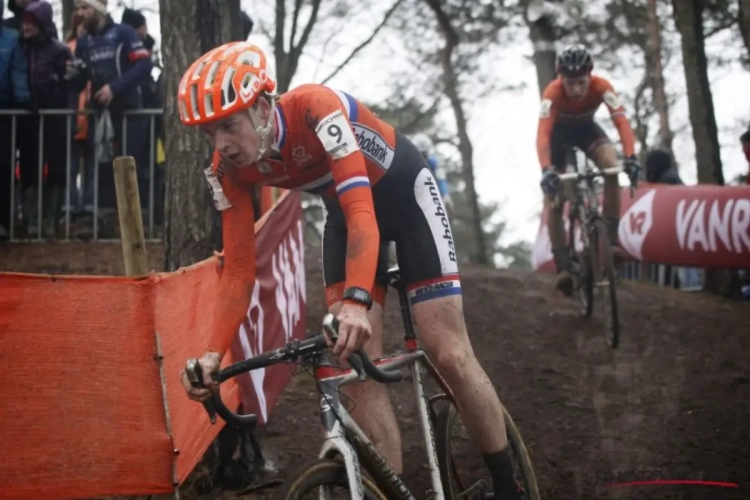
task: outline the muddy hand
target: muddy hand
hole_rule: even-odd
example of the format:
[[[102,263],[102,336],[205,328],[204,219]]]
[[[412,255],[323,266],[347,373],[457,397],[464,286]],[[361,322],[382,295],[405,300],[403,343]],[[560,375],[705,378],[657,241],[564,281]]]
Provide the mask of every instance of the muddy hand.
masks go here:
[[[204,402],[209,399],[212,393],[218,391],[218,385],[213,379],[211,374],[219,370],[221,358],[219,354],[215,352],[207,352],[198,361],[198,368],[202,372],[203,387],[200,387],[198,382],[190,379],[184,368],[181,373],[181,379],[184,387],[189,398],[195,401]]]
[[[339,322],[338,337],[337,341],[333,349],[333,353],[339,356],[340,359],[344,364],[354,350],[365,345],[372,335],[372,329],[366,314],[366,309],[360,305],[344,304],[337,318]]]

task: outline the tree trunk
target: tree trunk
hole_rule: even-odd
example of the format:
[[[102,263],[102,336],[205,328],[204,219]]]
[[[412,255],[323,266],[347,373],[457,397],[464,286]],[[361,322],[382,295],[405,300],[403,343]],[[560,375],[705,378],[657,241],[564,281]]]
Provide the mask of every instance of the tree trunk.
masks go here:
[[[647,73],[637,87],[635,93],[633,115],[634,124],[633,131],[640,145],[639,160],[640,164],[645,164],[646,157],[649,146],[648,142],[649,130],[648,122],[652,116],[652,109],[648,107],[644,101],[644,94],[646,89],[649,85],[649,76]],[[644,107],[649,109],[643,109]]]
[[[533,59],[536,70],[540,96],[548,85],[557,78],[556,67],[556,48],[555,50],[556,36],[554,26],[552,19],[547,15],[533,21],[529,20],[528,13],[528,9],[530,4],[530,0],[523,0],[523,4],[525,9],[525,19],[529,29],[529,33],[533,48]]]
[[[62,0],[62,14],[63,28],[61,36],[64,42],[70,34],[72,29],[71,20],[72,15],[74,11],[75,5],[75,0]]]
[[[708,74],[708,65],[705,50],[705,41],[702,16],[703,12],[702,0],[672,0],[676,25],[681,37],[684,68],[688,98],[689,114],[695,143],[698,178],[699,183],[717,184],[724,185],[724,180],[718,138],[718,132]]]
[[[739,16],[738,14],[740,31],[743,39],[746,50],[746,60],[750,61],[750,0],[738,0],[739,4]]]
[[[709,81],[703,24],[702,0],[672,0],[676,25],[681,36],[683,60],[688,97],[689,113],[696,150],[697,170],[699,183],[724,185],[724,181],[718,139],[718,133]],[[712,293],[724,295],[728,293],[726,283],[731,281],[731,271],[710,268],[705,271],[704,289]]]
[[[669,116],[669,105],[666,90],[663,65],[662,52],[661,25],[657,12],[658,0],[647,0],[647,15],[646,38],[645,55],[646,69],[653,96],[653,105],[659,119],[658,146],[673,156],[672,146],[673,136],[670,125]]]
[[[244,41],[242,25],[241,9],[240,0],[225,0],[226,2],[224,7],[221,8],[225,10],[225,15],[222,16],[222,32],[227,36],[226,41]]]
[[[445,45],[441,54],[441,61],[443,72],[444,92],[449,99],[454,113],[459,139],[459,148],[462,160],[462,175],[466,185],[467,195],[471,208],[474,255],[472,261],[481,264],[489,264],[489,257],[481,222],[482,219],[475,187],[475,179],[473,169],[473,148],[467,130],[467,122],[458,90],[458,86],[452,60],[452,54],[459,41],[457,34],[451,25],[450,20],[440,6],[440,0],[427,0],[427,3],[435,13],[445,40]]]
[[[215,226],[218,219],[203,172],[211,160],[211,148],[197,127],[183,127],[180,122],[176,99],[168,97],[165,101],[164,119],[165,133],[165,155],[167,159],[165,210],[165,270],[172,271],[207,258],[212,255],[212,239],[221,238],[221,233]],[[201,55],[222,43],[221,9],[224,3],[217,0],[202,0],[187,3],[180,0],[159,0],[160,10],[165,89],[166,97],[176,96],[181,76],[191,63]]]

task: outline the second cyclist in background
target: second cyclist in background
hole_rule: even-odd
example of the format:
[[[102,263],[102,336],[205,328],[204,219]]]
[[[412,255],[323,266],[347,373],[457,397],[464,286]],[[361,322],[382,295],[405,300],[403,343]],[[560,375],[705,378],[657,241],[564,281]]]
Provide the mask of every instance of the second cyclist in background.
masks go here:
[[[635,138],[624,108],[611,83],[603,77],[592,75],[593,61],[588,51],[581,45],[573,45],[558,55],[556,67],[559,78],[550,83],[543,92],[537,134],[537,151],[543,174],[540,185],[545,193],[545,206],[548,211],[548,228],[557,274],[556,287],[566,295],[572,295],[573,281],[569,269],[569,258],[564,227],[562,206],[555,208],[551,202],[560,185],[558,173],[565,170],[565,146],[575,146],[584,152],[601,170],[618,167],[618,157],[614,146],[605,132],[594,120],[594,115],[602,103],[606,105],[613,122],[618,130],[625,156],[624,167],[631,180],[637,179],[640,169],[635,154]],[[610,244],[616,248],[620,213],[620,188],[617,176],[606,176],[604,182],[603,216],[607,222]]]

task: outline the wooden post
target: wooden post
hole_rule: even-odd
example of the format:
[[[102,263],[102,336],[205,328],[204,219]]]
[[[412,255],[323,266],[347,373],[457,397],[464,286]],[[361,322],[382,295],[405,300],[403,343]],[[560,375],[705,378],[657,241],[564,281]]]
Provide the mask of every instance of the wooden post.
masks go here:
[[[121,156],[115,158],[113,164],[121,238],[126,274],[128,276],[142,276],[148,274],[148,268],[142,217],[140,204],[135,159],[131,156]]]

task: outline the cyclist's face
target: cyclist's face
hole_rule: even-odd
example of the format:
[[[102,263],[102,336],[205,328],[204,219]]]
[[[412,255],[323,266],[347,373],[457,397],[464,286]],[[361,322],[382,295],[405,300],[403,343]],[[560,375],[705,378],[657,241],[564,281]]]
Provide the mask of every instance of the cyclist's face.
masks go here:
[[[222,157],[233,165],[241,168],[250,166],[257,160],[260,147],[260,139],[247,111],[240,111],[226,118],[213,123],[206,124],[201,126],[202,130],[206,133],[211,143],[219,152]]]
[[[584,75],[575,77],[565,76],[562,77],[562,82],[565,93],[570,98],[574,100],[582,100],[586,95],[588,91],[591,79],[590,75]]]

